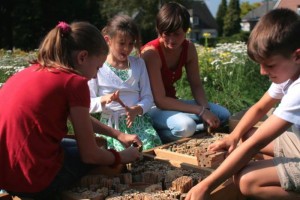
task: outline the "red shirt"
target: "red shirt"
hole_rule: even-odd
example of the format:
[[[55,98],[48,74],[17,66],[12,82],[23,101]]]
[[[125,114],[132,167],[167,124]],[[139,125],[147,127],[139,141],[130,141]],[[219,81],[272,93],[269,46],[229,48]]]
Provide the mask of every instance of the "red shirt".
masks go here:
[[[182,53],[181,51],[179,62],[176,68],[171,70],[169,69],[164,56],[162,49],[160,45],[159,38],[156,39],[151,41],[146,44],[143,48],[147,46],[153,46],[159,53],[162,65],[161,72],[161,74],[166,94],[169,97],[177,98],[176,96],[176,92],[175,88],[174,83],[181,78],[182,74],[182,69],[185,64],[186,64],[187,60],[188,47],[189,43],[188,40],[184,40],[183,44],[182,45]]]
[[[89,91],[86,78],[73,73],[65,72],[55,69],[50,69],[37,70],[38,65],[33,65],[14,75],[6,82],[0,90],[0,188],[10,191],[19,192],[38,192],[46,188],[54,178],[62,166],[63,160],[63,151],[60,145],[61,140],[67,133],[67,120],[71,106],[78,106],[89,107],[90,102]]]

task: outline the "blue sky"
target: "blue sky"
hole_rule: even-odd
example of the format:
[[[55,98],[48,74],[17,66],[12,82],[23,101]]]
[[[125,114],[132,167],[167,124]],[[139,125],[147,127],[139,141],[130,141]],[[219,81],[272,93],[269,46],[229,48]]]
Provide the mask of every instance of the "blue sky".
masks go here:
[[[207,3],[206,4],[210,10],[213,16],[216,16],[216,13],[218,9],[219,5],[221,2],[221,0],[203,0]],[[250,4],[253,3],[257,2],[261,2],[264,0],[240,0],[240,3],[245,2],[249,2]],[[227,0],[227,4],[228,4],[230,0]]]

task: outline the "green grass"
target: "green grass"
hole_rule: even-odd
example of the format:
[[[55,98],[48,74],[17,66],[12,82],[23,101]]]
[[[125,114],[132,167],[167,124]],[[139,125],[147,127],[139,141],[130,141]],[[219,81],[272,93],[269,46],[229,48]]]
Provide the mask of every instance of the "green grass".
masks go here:
[[[237,43],[222,44],[218,44],[215,48],[211,48],[198,46],[197,48],[199,60],[199,67],[202,80],[208,100],[211,102],[217,103],[224,106],[229,109],[231,113],[234,113],[246,109],[255,103],[264,93],[269,87],[270,83],[267,77],[261,76],[259,70],[259,65],[248,58],[246,51],[246,44],[241,42],[235,42]],[[178,91],[177,96],[180,98],[189,99],[193,99],[186,77],[185,71],[182,78],[176,85]]]

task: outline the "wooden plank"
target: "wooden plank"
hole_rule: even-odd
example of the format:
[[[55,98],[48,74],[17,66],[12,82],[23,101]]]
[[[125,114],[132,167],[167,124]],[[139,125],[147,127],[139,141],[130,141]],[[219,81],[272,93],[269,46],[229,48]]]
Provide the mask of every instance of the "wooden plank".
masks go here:
[[[198,165],[198,162],[196,157],[195,156],[191,156],[183,154],[181,154],[177,153],[162,149],[154,149],[155,155],[160,158],[171,160],[175,160],[182,163],[186,163],[196,165]]]
[[[170,143],[154,148],[146,152],[143,152],[143,156],[153,159],[154,157],[158,159],[166,160],[170,160],[170,162],[177,161],[174,163],[181,163],[179,164],[185,163],[203,167],[211,167],[216,168],[222,161],[223,156],[224,158],[224,153],[219,153],[213,152],[211,156],[206,152],[206,146],[211,142],[218,139],[220,137],[226,137],[227,134],[221,133],[216,133],[216,136],[208,136],[205,134],[199,134],[195,136]],[[202,154],[205,155],[205,160],[201,159]],[[206,161],[210,161],[207,164]],[[200,162],[206,162],[203,164]],[[196,153],[201,151],[201,153]]]

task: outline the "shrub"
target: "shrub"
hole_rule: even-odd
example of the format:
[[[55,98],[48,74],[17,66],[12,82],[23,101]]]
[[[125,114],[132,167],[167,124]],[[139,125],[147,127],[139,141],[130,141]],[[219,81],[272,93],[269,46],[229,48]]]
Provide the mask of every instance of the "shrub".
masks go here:
[[[231,43],[217,44],[215,48],[204,47],[196,44],[199,58],[199,67],[202,80],[207,97],[209,101],[220,104],[228,108],[233,113],[247,108],[256,102],[267,89],[269,87],[270,83],[267,78],[259,74],[259,65],[249,59],[246,53],[246,44],[242,42]],[[33,60],[36,56],[37,51],[27,52],[16,50],[12,51],[0,50],[0,85],[6,81],[10,76],[28,66],[29,60]],[[193,99],[186,77],[185,71],[182,77],[176,84],[178,98]]]
[[[266,77],[260,75],[259,70],[259,65],[248,58],[246,51],[246,44],[242,42],[237,42],[233,43],[218,44],[215,48],[210,48],[201,46],[197,46],[197,48],[199,59],[199,67],[202,81],[208,101],[220,104],[228,108],[232,113],[240,111],[254,104],[263,94],[268,88],[270,83]],[[176,84],[178,98],[193,99],[192,94],[186,78],[185,70],[183,76]]]

